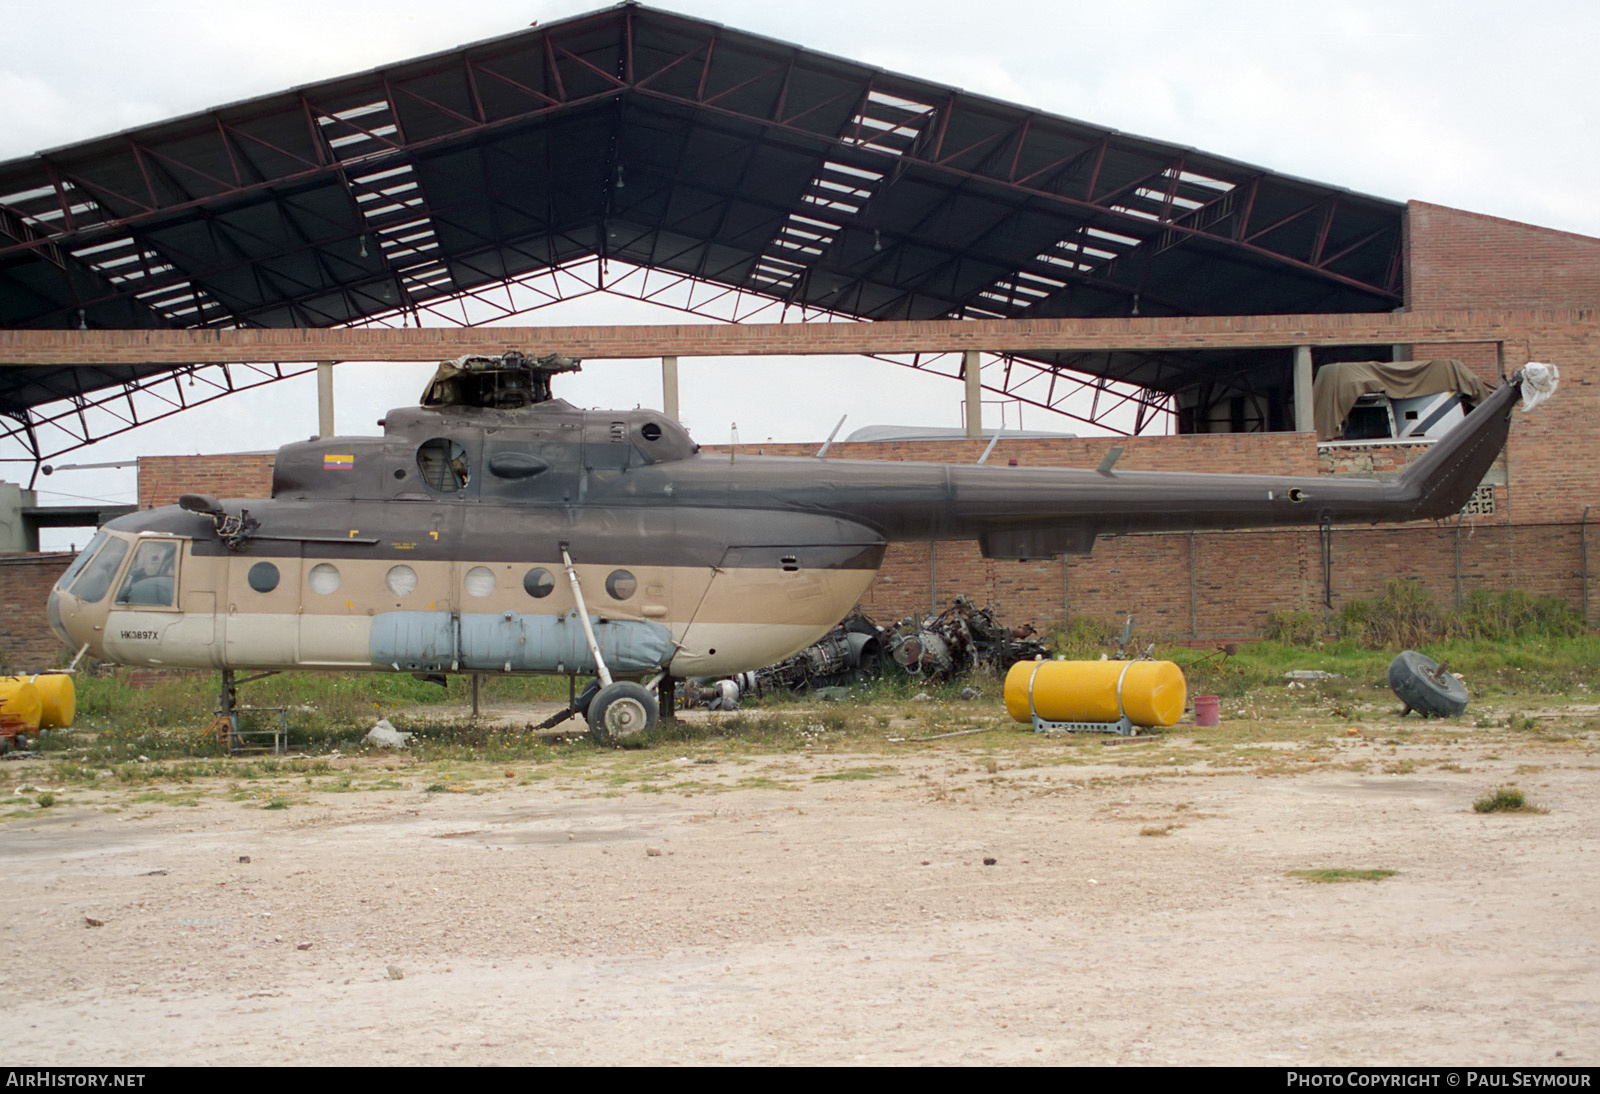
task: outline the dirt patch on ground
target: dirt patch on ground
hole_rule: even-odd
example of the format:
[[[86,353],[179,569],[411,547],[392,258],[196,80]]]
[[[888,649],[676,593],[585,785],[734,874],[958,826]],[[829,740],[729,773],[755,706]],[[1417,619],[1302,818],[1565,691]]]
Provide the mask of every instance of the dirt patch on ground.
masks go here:
[[[110,779],[51,787],[45,762],[6,763],[13,809],[0,830],[1,1013],[16,1062],[73,1065],[471,1063],[1591,1064],[1600,1060],[1600,761],[1589,732],[1526,734],[1461,726],[1445,738],[1396,740],[1384,726],[1358,725],[1276,743],[1261,725],[1200,744],[1182,735],[1119,745],[1014,737],[901,744],[828,737],[802,748],[763,750],[715,740],[537,762],[426,764],[402,757],[350,757],[131,784]],[[1474,797],[1512,781],[1545,813],[1476,814]],[[1288,872],[1315,868],[1394,869],[1388,880],[1318,885]]]

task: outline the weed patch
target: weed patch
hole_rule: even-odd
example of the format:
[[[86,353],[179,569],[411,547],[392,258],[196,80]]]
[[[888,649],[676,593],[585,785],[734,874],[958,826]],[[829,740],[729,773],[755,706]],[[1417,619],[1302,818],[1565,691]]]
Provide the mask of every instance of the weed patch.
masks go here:
[[[1382,869],[1325,868],[1327,869],[1308,869],[1287,871],[1288,876],[1317,883],[1333,883],[1363,881],[1380,881],[1396,875],[1398,871],[1391,869]]]
[[[1267,616],[1264,637],[1287,646],[1306,648],[1318,645],[1326,628],[1311,612],[1300,610],[1270,611]]]
[[[156,803],[192,807],[197,807],[202,792],[198,790],[171,793],[156,788],[136,795],[131,800],[137,803]]]
[[[1504,812],[1527,812],[1542,813],[1544,810],[1528,802],[1523,791],[1514,786],[1502,786],[1481,796],[1474,801],[1473,807],[1475,812],[1481,813]]]
[[[740,779],[738,785],[740,789],[772,789],[790,791],[799,789],[788,783],[762,776],[754,776]]]
[[[893,774],[897,770],[892,767],[859,767],[846,769],[840,771],[814,776],[812,781],[847,781],[872,779],[884,774]]]

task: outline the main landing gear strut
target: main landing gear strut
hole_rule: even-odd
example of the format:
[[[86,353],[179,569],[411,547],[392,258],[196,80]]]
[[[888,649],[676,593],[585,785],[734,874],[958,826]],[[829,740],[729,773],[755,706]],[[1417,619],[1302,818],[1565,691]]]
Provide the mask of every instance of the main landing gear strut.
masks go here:
[[[573,699],[568,709],[546,722],[543,729],[576,714],[585,714],[592,735],[598,743],[611,744],[624,742],[652,730],[658,722],[659,709],[656,699],[644,685],[638,682],[613,680],[596,640],[578,578],[566,544],[561,545],[564,568],[572,588],[580,622],[597,671],[597,678],[584,692]]]

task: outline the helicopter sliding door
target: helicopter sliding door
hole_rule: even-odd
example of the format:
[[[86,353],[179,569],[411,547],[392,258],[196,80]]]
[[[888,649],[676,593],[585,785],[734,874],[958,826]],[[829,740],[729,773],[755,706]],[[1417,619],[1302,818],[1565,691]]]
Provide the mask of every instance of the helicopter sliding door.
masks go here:
[[[193,554],[193,540],[179,540],[176,589],[178,617],[162,634],[162,656],[174,663],[196,666],[222,667],[224,655],[222,639],[223,620],[218,611],[218,591],[225,583],[228,566],[226,558]]]
[[[280,543],[272,546],[272,554],[234,554],[218,561],[226,565],[226,580],[222,587],[220,608],[226,666],[236,668],[276,667],[295,664],[298,659],[302,570],[299,543]]]

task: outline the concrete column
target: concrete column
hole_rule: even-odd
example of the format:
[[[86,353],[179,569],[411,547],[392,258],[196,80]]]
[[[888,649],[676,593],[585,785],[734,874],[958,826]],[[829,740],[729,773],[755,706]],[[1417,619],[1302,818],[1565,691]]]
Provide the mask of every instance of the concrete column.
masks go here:
[[[966,420],[966,438],[974,440],[982,439],[982,423],[980,372],[980,351],[969,350],[965,352],[964,368]]]
[[[1313,380],[1312,353],[1310,346],[1301,345],[1294,348],[1294,419],[1296,432],[1315,432],[1312,394]]]
[[[322,361],[317,363],[317,382],[319,423],[318,432],[320,436],[329,437],[334,435],[333,361]]]
[[[662,366],[663,408],[665,415],[675,422],[680,420],[679,411],[678,358],[674,356],[662,356]]]

